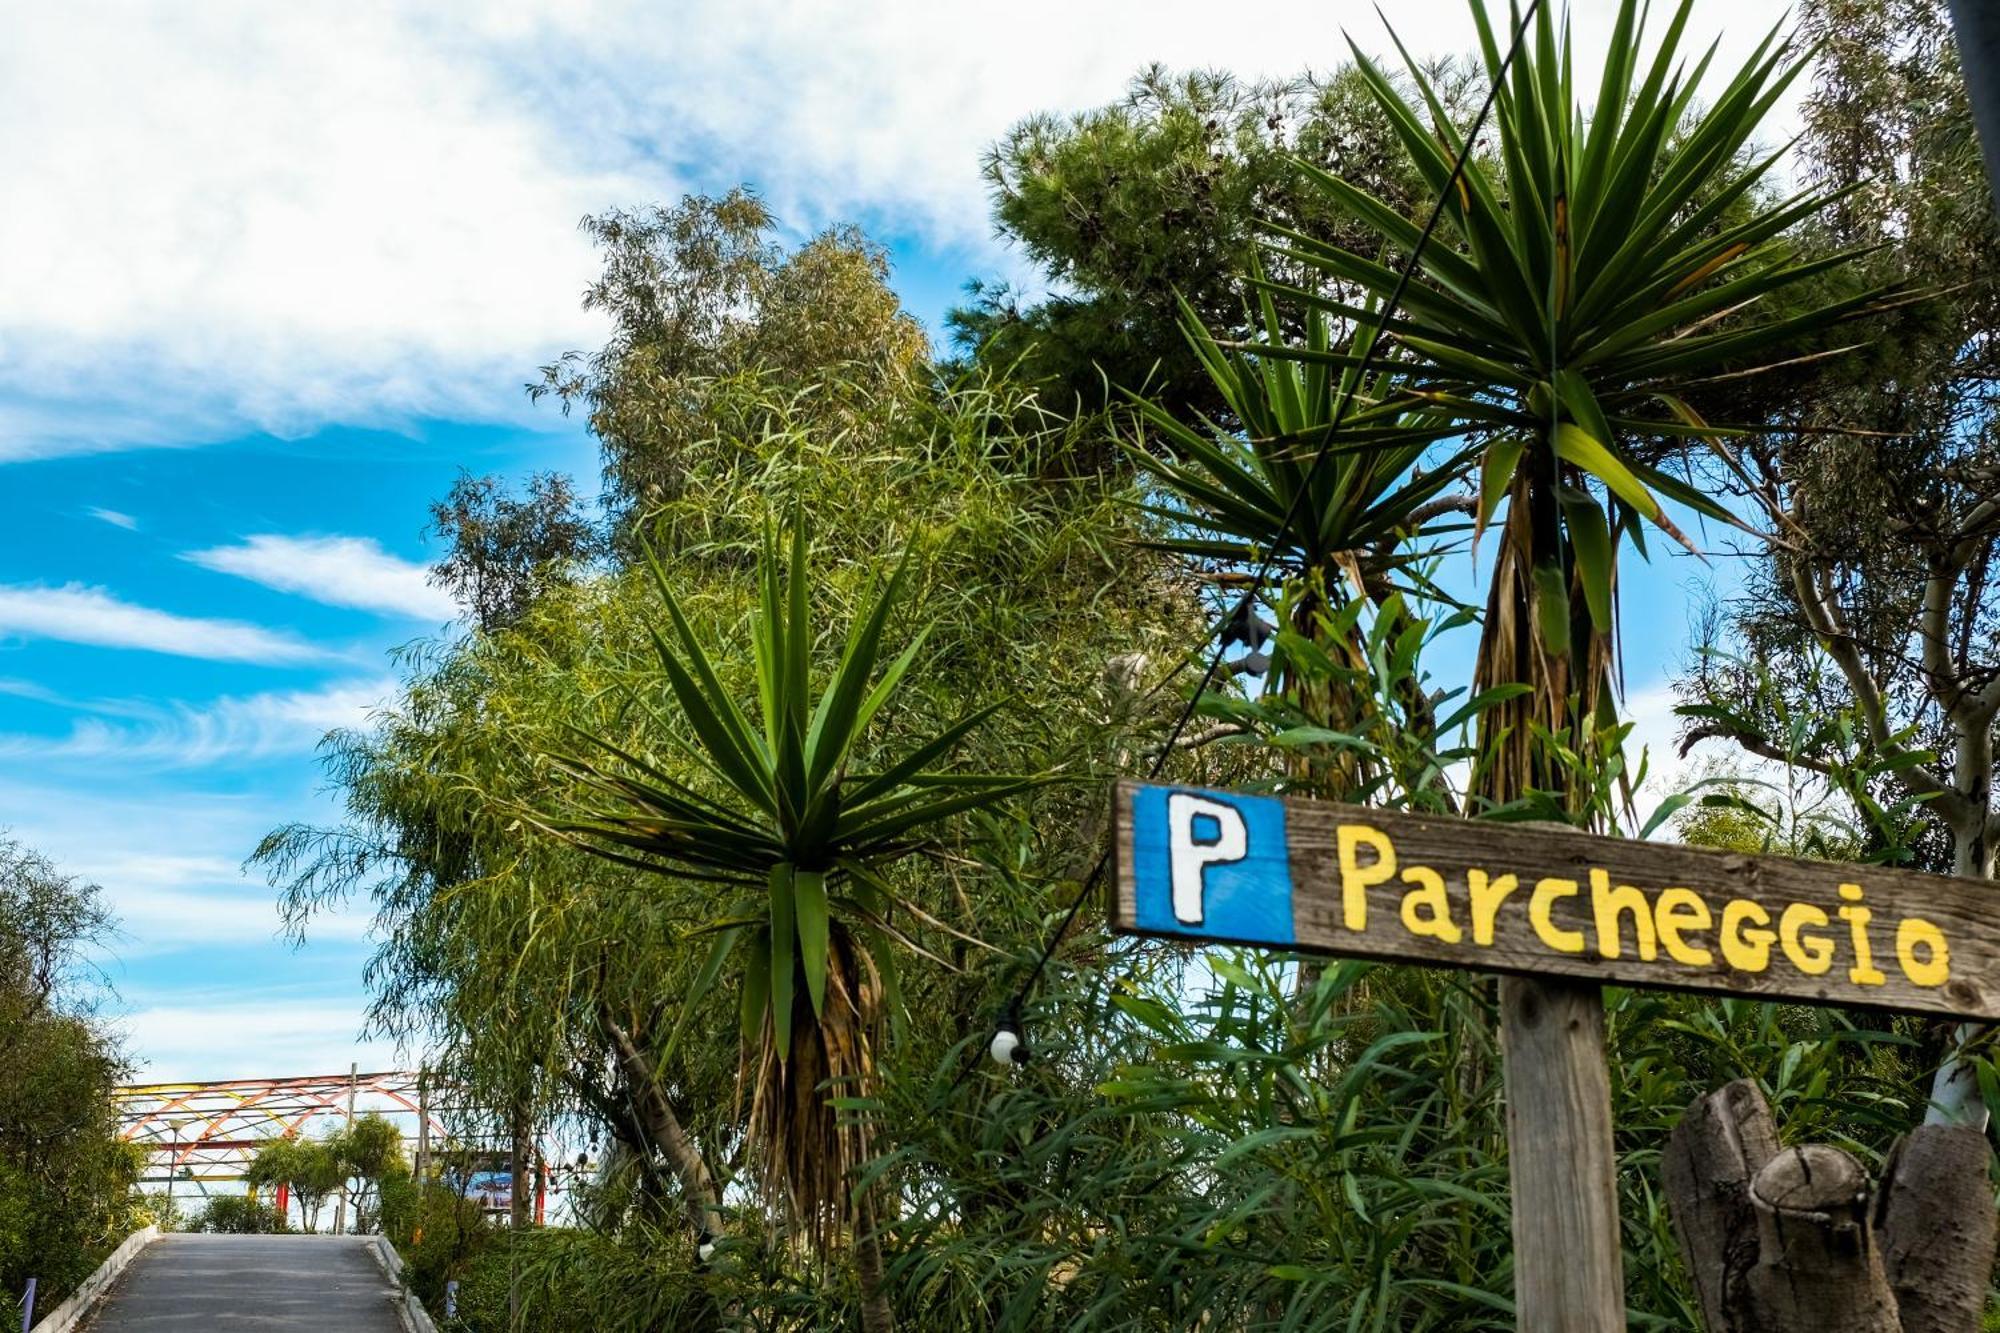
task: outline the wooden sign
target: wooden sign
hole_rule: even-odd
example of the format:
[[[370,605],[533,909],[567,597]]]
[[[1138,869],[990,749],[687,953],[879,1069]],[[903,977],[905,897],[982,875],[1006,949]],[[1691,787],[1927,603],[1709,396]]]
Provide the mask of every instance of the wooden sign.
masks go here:
[[[1743,996],[1991,1019],[2000,1018],[2000,885],[1867,865],[1796,860],[1596,836],[1555,829],[1392,812],[1326,802],[1124,782],[1115,789],[1118,868],[1114,926],[1128,933]]]

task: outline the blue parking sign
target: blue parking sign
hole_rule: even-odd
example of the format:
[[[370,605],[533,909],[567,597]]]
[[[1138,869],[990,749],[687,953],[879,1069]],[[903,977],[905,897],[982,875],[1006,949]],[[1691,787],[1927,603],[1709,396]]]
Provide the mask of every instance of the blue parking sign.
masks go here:
[[[1292,881],[1283,802],[1279,799],[1197,788],[1146,786],[1132,791],[1132,843],[1130,877],[1136,895],[1134,924],[1142,931],[1285,948],[1296,944]]]

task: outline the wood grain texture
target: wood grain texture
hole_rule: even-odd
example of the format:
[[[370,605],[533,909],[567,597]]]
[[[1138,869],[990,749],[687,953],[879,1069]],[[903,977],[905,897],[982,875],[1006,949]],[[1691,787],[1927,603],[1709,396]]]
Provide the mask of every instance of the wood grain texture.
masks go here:
[[[1602,1001],[1598,986],[1564,979],[1505,976],[1499,986],[1503,1067],[1506,1093],[1518,1327],[1558,1333],[1602,1333],[1625,1328],[1620,1227]]]
[[[1289,884],[1278,859],[1254,848],[1243,873],[1268,877],[1270,893],[1290,893],[1296,949],[1307,951],[1609,983],[2000,1020],[2000,892],[1991,883],[1887,868],[1747,855],[1527,826],[1407,814],[1289,798],[1283,802]],[[1139,893],[1155,893],[1167,846],[1135,839],[1133,807],[1142,784],[1120,783],[1115,793],[1117,877],[1112,917],[1120,931],[1176,938],[1234,938],[1140,925]],[[1355,893],[1365,902],[1365,928],[1349,929],[1338,841],[1342,828],[1373,830],[1394,849],[1395,874]],[[1411,931],[1404,917],[1410,867],[1428,867],[1440,876],[1456,941]],[[1738,916],[1734,950],[1740,962],[1762,927],[1776,935],[1788,909],[1800,907],[1795,954],[1779,938],[1767,942],[1762,971],[1735,965],[1724,955],[1725,915],[1732,902],[1749,903],[1769,920]],[[1476,939],[1470,876],[1481,871],[1490,904],[1503,876],[1515,876],[1516,886],[1490,910],[1490,943]],[[1575,893],[1547,898],[1543,931],[1530,913],[1542,880],[1574,882]],[[1350,863],[1374,867],[1379,844],[1365,841],[1350,849]],[[1600,930],[1599,900],[1611,903],[1610,931]],[[1933,934],[1947,945],[1944,958],[1928,942]],[[1581,951],[1551,947],[1551,934]],[[1611,936],[1619,956],[1604,956]],[[1898,951],[1908,921],[1908,948]]]
[[[1776,1333],[1901,1333],[1900,1319],[1869,1218],[1869,1182],[1861,1166],[1842,1150],[1826,1144],[1810,1144],[1784,1150],[1764,1165],[1752,1182],[1750,1196],[1759,1223],[1760,1259],[1748,1276],[1749,1328]]]
[[[1760,1254],[1757,1217],[1748,1195],[1753,1178],[1779,1151],[1776,1128],[1765,1100],[1753,1081],[1741,1078],[1695,1100],[1669,1137],[1660,1168],[1688,1278],[1696,1290],[1708,1333],[1756,1333],[1748,1313],[1746,1284]]]
[[[1993,1269],[1997,1221],[1991,1179],[1991,1154],[1984,1132],[1964,1125],[1924,1125],[1902,1139],[1885,1169],[1875,1219],[1888,1278],[1897,1298],[1902,1333],[1979,1333]]]

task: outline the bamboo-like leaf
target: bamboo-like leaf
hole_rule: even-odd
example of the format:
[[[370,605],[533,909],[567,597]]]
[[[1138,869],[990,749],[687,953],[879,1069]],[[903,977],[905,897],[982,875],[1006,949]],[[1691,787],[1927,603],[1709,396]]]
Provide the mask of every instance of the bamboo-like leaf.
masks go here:
[[[680,1013],[661,1057],[662,1064],[670,1060],[693,1014],[704,1005],[719,978],[722,967],[733,952],[743,933],[742,925],[730,925],[719,931],[702,966],[698,971],[694,986],[684,995]]]
[[[770,932],[767,926],[758,930],[750,941],[740,990],[740,1037],[745,1049],[752,1049],[761,1042],[772,1012],[770,1002],[771,957]]]

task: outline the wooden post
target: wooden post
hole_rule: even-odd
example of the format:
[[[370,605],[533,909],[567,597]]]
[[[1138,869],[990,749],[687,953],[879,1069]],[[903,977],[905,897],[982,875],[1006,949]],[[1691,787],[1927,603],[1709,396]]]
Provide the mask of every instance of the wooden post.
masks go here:
[[[1502,976],[1499,988],[1503,1069],[1506,1093],[1518,1327],[1545,1333],[1602,1333],[1625,1328],[1620,1229],[1602,999],[1597,985],[1558,979]]]
[[[429,1088],[427,1070],[420,1065],[418,1080],[418,1109],[419,1119],[415,1171],[420,1200],[427,1181],[430,1151],[430,1113]]]
[[[358,1063],[350,1063],[350,1080],[346,1106],[345,1127],[351,1131],[354,1116],[356,1089],[358,1079]],[[347,1182],[344,1176],[340,1183],[334,1225],[334,1235],[344,1234],[344,1230],[347,1206]]]

